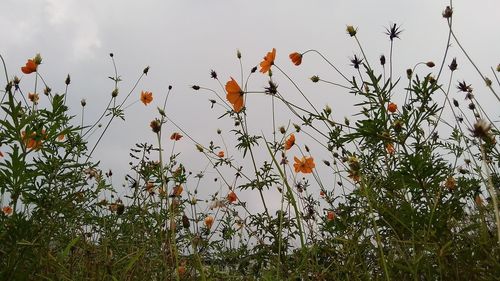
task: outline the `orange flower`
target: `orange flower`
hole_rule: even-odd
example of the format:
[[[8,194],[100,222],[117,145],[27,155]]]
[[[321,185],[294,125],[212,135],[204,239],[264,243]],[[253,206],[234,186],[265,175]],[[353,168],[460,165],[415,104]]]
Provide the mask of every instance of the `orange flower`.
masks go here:
[[[28,99],[35,104],[37,104],[39,100],[39,95],[36,93],[29,93],[28,95]]]
[[[24,130],[22,133],[22,138],[27,149],[34,149],[38,150],[42,145],[42,138],[46,138],[45,134],[45,130],[42,130],[42,137],[37,137],[37,136],[36,132],[32,132],[30,137],[26,136],[26,134]]]
[[[392,143],[388,143],[386,146],[386,149],[387,153],[392,155],[393,153],[394,155],[395,150],[394,145]]]
[[[395,113],[397,109],[397,105],[394,103],[392,102],[388,104],[387,110],[392,113]]]
[[[241,89],[237,82],[231,77],[231,80],[227,82],[225,88],[226,88],[227,96],[226,95],[227,100],[231,103],[235,112],[240,112],[243,107],[243,101],[244,103],[243,97],[244,93]]]
[[[295,142],[295,137],[293,133],[292,133],[286,141],[285,144],[285,150],[289,150],[290,149],[294,146]]]
[[[234,191],[230,191],[227,196],[227,200],[231,203],[233,203],[237,200],[237,196]]]
[[[65,137],[66,136],[62,133],[58,135],[57,138],[59,141],[63,141]]]
[[[152,102],[153,98],[153,96],[152,92],[145,91],[141,91],[141,95],[140,100],[146,105],[147,105]]]
[[[33,59],[28,59],[28,60],[25,66],[20,68],[24,74],[30,74],[37,71],[37,66],[38,66]]]
[[[264,59],[260,64],[261,69],[260,71],[261,73],[265,73],[269,71],[272,65],[274,65],[274,62],[276,54],[276,50],[274,47],[271,52],[268,52]]]
[[[293,63],[297,66],[299,66],[301,64],[302,60],[302,54],[295,52],[289,55],[290,60],[291,58],[292,63]]]
[[[7,214],[7,216],[12,214],[13,210],[12,207],[8,206],[4,206],[2,209],[2,211],[6,216]]]
[[[214,218],[211,216],[207,216],[206,218],[205,216],[204,222],[207,228],[210,229],[212,226],[214,222]]]
[[[220,153],[219,151],[217,155],[219,156],[217,157],[223,158],[225,154],[224,155],[224,151],[220,151]]]
[[[176,141],[180,140],[183,136],[180,134],[176,132],[175,132],[171,135],[170,139]]]
[[[300,172],[305,173],[312,173],[313,168],[315,168],[315,166],[314,159],[311,157],[301,157],[303,158],[299,160],[297,157],[294,157],[294,161],[295,161],[294,165],[295,171],[296,173]]]
[[[327,214],[327,220],[329,221],[333,221],[335,218],[335,213],[332,211],[328,211]]]
[[[172,191],[171,197],[177,197],[181,196],[182,190],[183,192],[183,187],[180,185],[176,186],[175,186]]]

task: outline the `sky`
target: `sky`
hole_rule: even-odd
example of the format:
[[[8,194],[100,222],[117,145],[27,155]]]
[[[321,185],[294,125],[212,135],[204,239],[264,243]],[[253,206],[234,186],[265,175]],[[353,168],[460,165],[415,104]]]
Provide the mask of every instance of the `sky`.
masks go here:
[[[358,27],[358,36],[369,60],[376,65],[381,54],[389,55],[389,41],[384,32],[389,25],[396,23],[403,31],[394,48],[394,74],[405,77],[405,70],[419,62],[434,61],[438,66],[442,58],[447,36],[447,25],[441,14],[450,1],[427,0],[415,1],[387,0],[370,1],[352,0],[321,0],[309,1],[287,0],[254,0],[250,1],[228,0],[170,0],[160,1],[86,0],[1,0],[0,5],[0,52],[6,61],[9,77],[20,76],[27,93],[33,83],[33,77],[23,76],[19,68],[38,52],[44,57],[40,72],[55,92],[63,92],[66,74],[72,75],[67,100],[73,114],[80,115],[80,100],[87,100],[85,124],[91,124],[104,109],[114,85],[108,77],[115,73],[108,53],[114,54],[119,74],[123,80],[119,86],[122,97],[128,93],[144,68],[150,66],[149,74],[140,83],[127,104],[137,101],[143,89],[154,93],[154,102],[147,106],[137,102],[127,108],[125,122],[115,120],[94,155],[93,160],[100,161],[102,170],[112,169],[116,175],[113,180],[116,186],[120,185],[128,168],[128,153],[135,143],[146,142],[153,143],[156,139],[149,127],[149,122],[157,116],[156,107],[162,104],[169,85],[173,86],[166,113],[197,141],[206,144],[217,137],[215,133],[218,127],[230,138],[231,121],[216,119],[224,113],[221,108],[211,109],[208,100],[215,97],[208,92],[196,92],[189,88],[194,84],[220,91],[220,86],[210,78],[210,69],[215,70],[223,83],[231,77],[241,77],[236,51],[240,49],[245,77],[253,66],[258,65],[264,55],[273,48],[277,49],[276,64],[283,68],[310,96],[311,101],[320,108],[328,104],[333,110],[335,118],[339,120],[354,114],[352,96],[338,88],[312,84],[309,79],[313,74],[332,81],[341,80],[318,56],[311,54],[305,57],[301,67],[292,66],[288,58],[288,53],[316,49],[334,62],[343,72],[352,73],[349,58],[360,53],[354,40],[346,34],[346,24]],[[498,37],[500,0],[482,0],[474,1],[458,0],[453,2],[454,9],[453,26],[463,45],[480,68],[491,76],[490,67],[495,67],[500,61],[500,35]],[[488,101],[492,99],[455,43],[451,45],[447,66],[452,57],[458,57],[459,71],[455,81],[466,79],[476,90],[477,98],[498,118],[498,109]],[[255,94],[247,100],[249,125],[254,133],[271,133],[269,97]],[[203,169],[207,162],[200,161],[191,141],[176,143],[176,150],[181,151],[191,169]],[[297,102],[299,97],[284,77],[276,75],[276,79],[282,92]],[[249,90],[261,91],[266,86],[267,76],[259,74],[253,76],[249,84]],[[166,124],[163,145],[172,145],[167,138],[176,129],[170,124]],[[279,124],[286,125],[290,117],[281,113],[278,117]],[[422,69],[423,74],[437,70]],[[41,98],[41,106],[47,103]],[[93,144],[95,137],[88,141]]]

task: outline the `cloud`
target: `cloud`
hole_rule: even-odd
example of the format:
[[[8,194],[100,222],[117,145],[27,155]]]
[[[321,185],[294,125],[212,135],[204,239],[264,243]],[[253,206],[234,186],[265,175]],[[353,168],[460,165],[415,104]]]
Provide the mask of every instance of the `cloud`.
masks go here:
[[[83,60],[94,57],[95,53],[101,46],[100,34],[98,24],[93,16],[94,6],[85,1],[63,0],[46,0],[47,4],[45,10],[49,24],[55,29],[63,32],[69,39],[71,47],[71,60],[76,61]]]

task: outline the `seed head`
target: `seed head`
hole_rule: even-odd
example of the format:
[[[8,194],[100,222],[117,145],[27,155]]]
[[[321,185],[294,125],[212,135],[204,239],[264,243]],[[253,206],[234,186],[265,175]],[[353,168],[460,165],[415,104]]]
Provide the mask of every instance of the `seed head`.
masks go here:
[[[313,76],[310,78],[312,82],[316,83],[320,80],[319,76],[313,75],[315,76]]]
[[[447,19],[452,17],[453,11],[451,7],[450,6],[446,6],[445,10],[442,13],[443,18],[446,18]]]
[[[456,58],[453,58],[453,59],[450,65],[449,64],[449,68],[451,71],[455,71],[457,69],[457,65]]]

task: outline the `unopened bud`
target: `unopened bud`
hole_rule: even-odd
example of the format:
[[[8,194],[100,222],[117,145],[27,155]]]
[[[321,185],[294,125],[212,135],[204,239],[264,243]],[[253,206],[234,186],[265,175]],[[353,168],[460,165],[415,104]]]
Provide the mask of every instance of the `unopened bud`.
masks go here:
[[[86,101],[87,100],[83,99],[81,101],[81,106],[84,107],[86,106]]]
[[[427,62],[426,65],[430,68],[434,67],[435,65],[435,63],[431,61]]]
[[[117,97],[119,92],[118,89],[119,88],[115,88],[112,92],[112,96],[113,98]]]
[[[143,73],[146,75],[147,75],[150,67],[148,65],[145,69],[144,67]]]
[[[315,75],[310,78],[312,82],[317,83],[320,79],[318,78],[320,77]]]
[[[67,85],[69,85],[71,81],[69,73],[66,78],[65,83]]]

